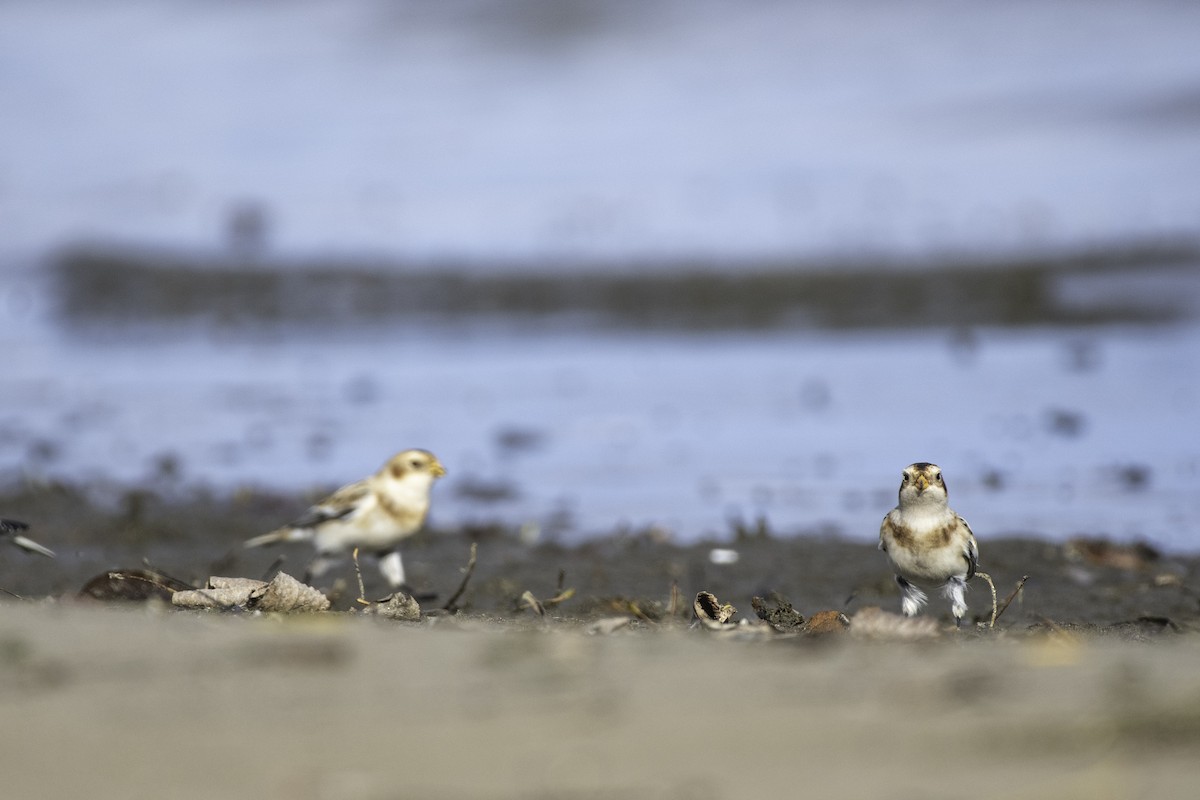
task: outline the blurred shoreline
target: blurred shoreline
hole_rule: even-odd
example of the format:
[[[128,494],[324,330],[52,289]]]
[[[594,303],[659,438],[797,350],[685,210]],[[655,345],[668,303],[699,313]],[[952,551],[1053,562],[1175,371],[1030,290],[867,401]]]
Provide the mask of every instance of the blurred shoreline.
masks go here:
[[[418,263],[348,258],[285,259],[231,252],[202,252],[99,243],[65,247],[50,260],[59,319],[70,328],[154,323],[186,326],[196,323],[234,329],[305,323],[344,328],[486,319],[562,323],[567,327],[641,330],[690,330],[865,329],[982,326],[1085,326],[1120,323],[1161,324],[1196,319],[1200,308],[1200,243],[1152,241],[1031,253],[935,256],[916,262],[882,258],[742,261],[690,259],[562,265],[554,262],[524,266],[445,261]]]

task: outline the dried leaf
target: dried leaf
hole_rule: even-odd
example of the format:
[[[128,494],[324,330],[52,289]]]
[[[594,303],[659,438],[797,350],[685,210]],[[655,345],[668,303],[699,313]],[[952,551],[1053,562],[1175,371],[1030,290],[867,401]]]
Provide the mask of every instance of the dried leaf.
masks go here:
[[[693,606],[696,616],[705,627],[712,629],[719,629],[731,624],[730,620],[736,612],[736,608],[729,604],[721,604],[714,594],[706,591],[701,591],[696,596]]]
[[[206,587],[210,589],[225,589],[244,590],[248,592],[265,586],[266,582],[261,580],[248,578],[225,577],[211,576],[207,582]]]
[[[218,608],[222,609],[243,608],[279,612],[301,612],[324,611],[330,607],[330,600],[318,590],[299,581],[282,571],[269,583],[252,579],[240,578],[210,577],[205,588],[196,590],[176,592],[172,597],[173,605],[186,608]]]
[[[246,607],[258,610],[272,612],[313,612],[326,611],[330,606],[330,600],[320,591],[297,580],[291,576],[281,572],[265,587],[253,589]]]

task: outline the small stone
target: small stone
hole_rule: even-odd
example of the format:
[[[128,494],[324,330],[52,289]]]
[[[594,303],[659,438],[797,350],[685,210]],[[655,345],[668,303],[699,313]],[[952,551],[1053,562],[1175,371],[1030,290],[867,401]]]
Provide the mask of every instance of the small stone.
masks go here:
[[[421,617],[421,609],[417,601],[409,594],[398,591],[376,602],[369,605],[363,610],[364,614],[379,616],[388,619],[400,621],[419,621]]]

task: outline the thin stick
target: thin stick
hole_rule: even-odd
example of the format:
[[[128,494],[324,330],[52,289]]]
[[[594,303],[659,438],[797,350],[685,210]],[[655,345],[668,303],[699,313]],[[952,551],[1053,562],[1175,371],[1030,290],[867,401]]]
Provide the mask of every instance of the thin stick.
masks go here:
[[[286,562],[286,556],[280,554],[263,573],[262,581],[269,583],[282,568]]]
[[[355,547],[352,553],[352,559],[354,564],[359,590],[359,595],[356,601],[363,605],[371,605],[365,598],[365,589],[358,558],[359,548]]]
[[[464,592],[473,574],[476,565],[477,549],[477,543],[473,542],[471,544],[469,560],[464,571],[464,577],[458,588],[443,607],[443,610],[450,612],[457,610],[456,603]]]
[[[530,590],[526,590],[520,598],[521,608],[528,608],[540,617],[544,617],[546,612],[543,604],[534,596]]]
[[[575,588],[568,588],[560,591],[557,595],[542,602],[542,606],[550,606],[559,604],[568,600],[574,596],[575,592]]]
[[[1000,607],[996,617],[997,618],[1005,611],[1017,596],[1018,596],[1029,577],[1027,574],[1017,583],[1016,587],[1004,601]]]
[[[997,595],[994,583],[990,575],[981,571],[976,571],[975,575],[985,580],[988,584],[991,590],[992,602],[992,616],[989,624],[989,628],[993,628],[999,615],[998,610]]]
[[[143,564],[148,570],[165,579],[189,587],[189,589],[196,589],[201,587],[195,586],[189,582],[177,578],[169,574],[158,568],[150,562],[148,558],[142,558]]]
[[[10,595],[10,596],[19,600],[24,600],[25,598],[5,588],[0,587],[0,592]]]

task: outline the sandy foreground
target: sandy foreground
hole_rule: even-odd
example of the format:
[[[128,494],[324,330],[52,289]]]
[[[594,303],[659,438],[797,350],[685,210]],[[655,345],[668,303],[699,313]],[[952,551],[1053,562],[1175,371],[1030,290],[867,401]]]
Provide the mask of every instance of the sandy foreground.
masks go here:
[[[125,607],[6,602],[0,622],[0,751],[6,797],[571,798],[718,798],[820,796],[911,798],[970,797],[1139,798],[1194,797],[1200,778],[1200,638],[1185,634],[1138,642],[1057,630],[1041,635],[948,636],[922,643],[877,643],[846,636],[751,640],[678,625],[634,625],[606,635],[588,634],[584,625],[523,624],[445,617],[409,624],[341,615],[254,616],[171,611],[160,605]]]
[[[871,609],[898,610],[900,597],[873,543],[749,533],[727,542],[678,544],[650,534],[613,536],[577,545],[535,544],[486,530],[423,534],[405,546],[406,562],[416,589],[436,595],[415,623],[354,614],[354,572],[344,565],[328,577],[342,586],[331,613],[272,614],[178,610],[163,600],[115,600],[125,584],[94,583],[110,570],[155,567],[194,587],[213,575],[262,577],[276,567],[298,574],[310,553],[303,548],[243,551],[239,543],[281,515],[266,499],[234,507],[206,504],[110,514],[61,492],[8,500],[9,513],[37,521],[37,537],[59,553],[53,560],[6,549],[0,564],[0,669],[0,800],[11,798],[427,798],[698,798],[844,797],[860,798],[1195,798],[1200,779],[1200,556],[1097,543],[988,538],[983,560],[1003,600],[1025,575],[1029,581],[992,630],[988,587],[972,581],[967,624],[955,632],[944,602],[931,602],[921,641],[878,641],[852,627]],[[771,634],[752,609],[755,596],[853,623],[816,636],[808,627]],[[750,627],[710,631],[691,620],[692,599],[703,589],[736,606]],[[455,614],[437,613],[461,583],[472,544],[479,559]],[[385,591],[373,562],[362,569],[369,599]],[[542,618],[520,600],[526,592],[548,602]],[[713,556],[721,547],[737,552],[736,561]],[[590,632],[608,620],[619,620],[607,634]]]

